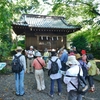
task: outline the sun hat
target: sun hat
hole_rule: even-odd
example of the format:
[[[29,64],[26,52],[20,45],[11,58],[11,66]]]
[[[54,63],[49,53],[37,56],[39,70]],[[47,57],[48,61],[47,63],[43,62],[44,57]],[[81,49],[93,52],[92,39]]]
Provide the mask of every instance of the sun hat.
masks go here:
[[[56,50],[54,49],[52,49],[51,52],[56,52]]]
[[[75,54],[76,58],[76,59],[80,59],[81,57],[81,56],[79,53]]]
[[[68,56],[68,62],[67,60],[66,65],[72,64],[73,65],[77,65],[75,64],[79,65],[79,62],[77,61],[75,56],[71,55],[72,56]]]
[[[29,47],[33,49],[33,46],[31,46]]]
[[[15,50],[15,51],[20,50],[22,51],[23,50],[22,47],[18,46]]]
[[[37,52],[35,56],[41,57],[41,53],[39,52]]]

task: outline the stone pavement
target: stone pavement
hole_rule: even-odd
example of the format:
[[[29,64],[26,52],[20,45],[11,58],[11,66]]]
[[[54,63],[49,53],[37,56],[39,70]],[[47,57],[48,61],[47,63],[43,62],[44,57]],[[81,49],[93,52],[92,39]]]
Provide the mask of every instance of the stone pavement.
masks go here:
[[[14,75],[12,73],[8,75],[0,75],[0,100],[67,100],[67,97],[66,86],[62,81],[62,95],[60,96],[58,95],[57,90],[57,85],[55,81],[55,89],[54,98],[52,98],[49,96],[50,84],[50,80],[48,76],[47,75],[47,69],[45,72],[45,80],[46,88],[45,90],[40,92],[36,90],[36,83],[35,79],[34,74],[27,74],[26,72],[25,77],[25,95],[23,96],[16,96],[15,93],[15,87],[14,89],[15,84],[14,79]],[[100,100],[100,82],[95,80],[96,91],[93,93],[89,93],[91,92],[86,93],[85,98],[82,100]]]

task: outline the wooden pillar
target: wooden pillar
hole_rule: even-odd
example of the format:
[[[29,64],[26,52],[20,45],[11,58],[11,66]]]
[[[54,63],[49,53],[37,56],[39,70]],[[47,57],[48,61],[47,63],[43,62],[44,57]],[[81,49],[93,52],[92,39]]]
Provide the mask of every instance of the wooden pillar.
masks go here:
[[[64,45],[66,49],[66,35],[64,35],[63,38],[63,47]]]
[[[37,49],[39,49],[39,35],[37,35],[37,41],[36,45],[37,43]],[[36,42],[36,41],[33,41],[35,42]]]

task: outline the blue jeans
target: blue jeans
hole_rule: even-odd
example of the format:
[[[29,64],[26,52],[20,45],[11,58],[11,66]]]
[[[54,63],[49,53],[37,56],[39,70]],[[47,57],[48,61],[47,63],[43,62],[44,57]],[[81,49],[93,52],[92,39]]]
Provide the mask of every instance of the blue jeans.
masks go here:
[[[82,95],[77,93],[77,91],[71,90],[72,91],[68,92],[68,100],[82,100]]]
[[[54,91],[54,84],[55,80],[57,81],[58,89],[58,93],[61,93],[61,79],[59,78],[60,79],[51,79],[51,83],[50,90],[50,94],[53,95]]]
[[[18,95],[23,95],[25,91],[24,90],[24,70],[23,70],[18,74],[15,73],[15,81],[16,93]]]

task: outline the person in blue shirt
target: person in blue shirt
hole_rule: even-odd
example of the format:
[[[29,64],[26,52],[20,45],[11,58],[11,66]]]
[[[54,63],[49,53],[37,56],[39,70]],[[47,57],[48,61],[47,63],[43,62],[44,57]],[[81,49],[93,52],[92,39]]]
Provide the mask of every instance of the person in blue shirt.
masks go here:
[[[62,66],[61,70],[65,72],[66,72],[67,68],[66,61],[67,63],[68,57],[68,53],[66,49],[62,49],[58,52],[61,54],[59,58],[61,61]]]

